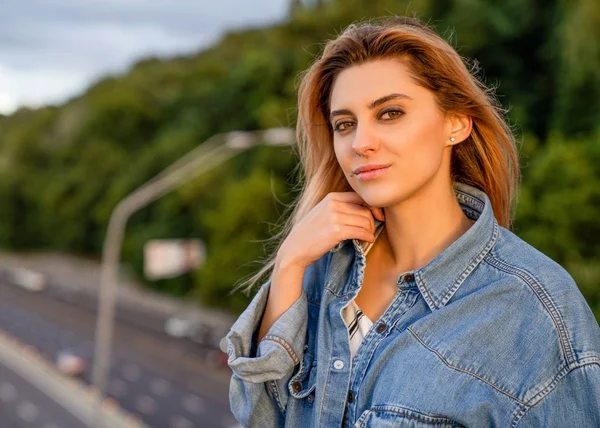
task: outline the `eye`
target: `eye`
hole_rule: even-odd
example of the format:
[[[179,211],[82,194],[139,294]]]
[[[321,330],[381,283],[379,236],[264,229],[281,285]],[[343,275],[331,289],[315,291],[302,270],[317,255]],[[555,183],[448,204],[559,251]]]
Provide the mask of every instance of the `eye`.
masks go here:
[[[392,120],[397,118],[403,115],[405,113],[401,110],[397,109],[390,109],[383,111],[380,117],[386,120]],[[387,115],[387,118],[383,117]]]
[[[340,121],[340,122],[335,123],[333,128],[335,132],[342,132],[347,130],[351,128],[353,124],[353,122],[349,121]]]

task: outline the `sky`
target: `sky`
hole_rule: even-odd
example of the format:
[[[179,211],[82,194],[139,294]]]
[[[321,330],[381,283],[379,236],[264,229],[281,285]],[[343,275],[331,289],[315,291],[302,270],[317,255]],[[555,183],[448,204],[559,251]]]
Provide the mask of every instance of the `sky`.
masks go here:
[[[290,0],[1,0],[0,5],[0,114],[9,114],[21,106],[36,107],[48,104],[59,104],[78,94],[103,75],[121,73],[139,59],[150,56],[170,57],[195,52],[217,41],[220,35],[228,29],[266,24],[284,19]]]

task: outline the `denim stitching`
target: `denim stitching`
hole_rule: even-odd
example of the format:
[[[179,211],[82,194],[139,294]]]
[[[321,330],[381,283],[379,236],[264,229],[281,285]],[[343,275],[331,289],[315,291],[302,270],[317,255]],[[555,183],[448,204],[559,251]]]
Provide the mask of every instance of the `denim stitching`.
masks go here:
[[[326,394],[325,393],[325,389],[323,389],[323,393],[321,397],[321,401],[319,409],[319,415],[323,415],[323,407],[325,399]],[[326,370],[326,376],[324,385],[328,385],[329,376],[331,371],[332,370]],[[328,343],[333,343],[333,334],[334,330],[332,327],[330,330],[330,342]],[[333,353],[333,348],[332,346],[331,351],[329,358],[330,363],[333,356],[332,351]],[[315,393],[315,397],[316,399],[316,395]]]
[[[419,285],[421,285],[420,289],[424,291],[423,296],[429,305],[437,309],[447,304],[459,287],[475,268],[483,259],[495,244],[499,235],[499,228],[496,220],[493,218],[493,231],[492,236],[489,241],[481,252],[477,254],[467,267],[454,282],[452,286],[441,299],[438,304],[429,291],[422,280],[420,280],[419,272],[416,272],[415,279]],[[485,202],[473,196],[457,190],[457,198],[470,206],[475,205],[479,210],[480,216],[485,206]]]
[[[449,367],[473,376],[474,377],[484,382],[505,395],[522,404],[528,404],[523,401],[517,397],[504,390],[490,381],[479,375],[468,370],[455,366],[448,361],[436,350],[430,346],[426,344],[424,340],[409,326],[407,330],[411,332],[416,339],[425,347],[435,354]]]
[[[316,388],[316,379],[314,379],[311,386],[311,375],[314,375],[317,369],[316,364],[316,359],[310,354],[306,353],[303,358],[299,371],[288,382],[288,388],[291,394],[294,398],[301,399],[308,397]],[[306,383],[306,387],[301,391],[297,392],[293,391],[292,383],[299,381],[302,384],[305,379]]]
[[[437,424],[439,423],[450,424],[454,426],[461,427],[463,426],[453,420],[446,417],[440,416],[435,416],[412,414],[413,413],[417,413],[416,411],[409,409],[403,409],[399,408],[395,409],[392,407],[397,407],[399,406],[379,405],[374,405],[369,411],[369,413],[380,413],[385,412],[394,413],[410,419],[415,419],[421,422],[429,424]]]
[[[359,347],[360,353],[358,351],[352,360],[351,368],[354,374],[353,381],[351,376],[349,387],[354,384],[357,392],[357,397],[363,383],[367,377],[368,366],[379,346],[394,330],[401,333],[403,331],[396,325],[402,320],[402,316],[405,314],[416,304],[418,296],[418,291],[414,289],[415,295],[411,291],[397,294],[388,308],[381,317],[382,320],[388,314],[393,314],[397,319],[391,318],[388,328],[385,335],[381,335],[378,339],[372,341],[370,347],[365,349],[362,343]],[[360,373],[358,371],[356,362],[361,354],[365,354],[361,357],[366,363]],[[402,313],[397,313],[398,308],[410,302]],[[365,338],[369,335],[376,324],[373,324],[365,336]],[[352,417],[356,417],[358,409],[355,405]],[[387,323],[385,320],[383,322]]]
[[[485,259],[490,265],[506,272],[520,277],[532,290],[540,300],[548,312],[552,319],[558,332],[565,360],[570,367],[575,361],[568,333],[561,316],[553,301],[539,282],[534,278],[532,274],[521,268],[514,267],[490,254]]]
[[[460,200],[471,208],[473,204],[476,205],[478,210],[481,215],[485,206],[485,201],[480,199],[473,195],[464,192],[460,190],[455,189],[456,195],[460,203]]]
[[[595,364],[600,366],[600,361],[593,361],[587,363],[581,364],[574,366],[570,369],[566,366],[558,373],[550,383],[550,384],[537,394],[534,397],[540,396],[536,402],[525,407],[520,408],[515,414],[510,426],[511,428],[515,428],[528,411],[536,405],[538,404],[545,398],[555,389],[557,384],[575,370],[582,367]],[[530,403],[534,400],[532,399]]]
[[[525,408],[523,414],[532,407],[537,404],[548,394],[553,390],[556,386],[569,372],[568,366],[563,366],[559,371],[548,383],[548,384],[539,390],[527,403],[527,408]]]
[[[414,274],[415,282],[419,285],[421,286],[419,288],[422,292],[422,294],[427,303],[436,309],[440,308],[435,304],[435,303],[428,289],[425,285],[420,276],[419,272],[417,271],[415,276]]]
[[[268,382],[269,388],[273,397],[273,398],[280,409],[285,415],[285,410],[281,401],[280,395],[277,388],[276,381],[272,380]]]
[[[308,372],[309,372],[309,369],[312,369],[314,360],[315,360],[314,356],[308,352],[304,352],[302,361],[301,361],[299,369],[297,373],[291,378],[289,383],[292,383],[300,379]],[[304,363],[308,360],[310,360],[309,361],[308,365]],[[310,356],[312,358],[307,358]]]
[[[531,407],[532,406],[522,405],[515,410],[513,418],[509,426],[511,428],[515,428],[518,424],[519,422],[526,413]]]
[[[337,297],[341,297],[343,296],[342,294],[338,294],[338,293],[328,286],[326,286],[323,288],[327,290]]]
[[[489,241],[483,249],[471,262],[468,266],[462,273],[440,302],[441,306],[446,305],[448,301],[452,298],[456,291],[481,262],[493,247],[495,244],[499,235],[499,231],[498,224],[494,218],[493,225],[493,231],[492,236]]]
[[[594,363],[600,365],[600,356],[590,356],[588,357],[582,358],[579,360],[579,364],[578,368],[581,365],[589,364],[593,364]],[[591,361],[586,361],[589,360]]]
[[[292,346],[283,338],[279,336],[271,334],[266,334],[261,341],[268,340],[275,342],[281,345],[288,353],[290,357],[293,360],[294,364],[299,364],[300,360]]]

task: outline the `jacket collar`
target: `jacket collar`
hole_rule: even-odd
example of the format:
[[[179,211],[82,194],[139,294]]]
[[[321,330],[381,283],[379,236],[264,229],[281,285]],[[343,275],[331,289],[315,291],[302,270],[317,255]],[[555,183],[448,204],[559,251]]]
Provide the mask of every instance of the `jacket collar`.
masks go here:
[[[409,272],[402,272],[397,279],[399,286],[407,274],[414,274],[414,280],[429,308],[433,311],[446,305],[471,273],[483,259],[497,241],[499,231],[499,227],[493,213],[491,203],[487,195],[481,190],[461,182],[454,182],[454,188],[457,199],[464,213],[472,220],[476,220],[469,230],[461,236],[427,265]],[[349,285],[344,293],[354,291],[363,280],[366,258],[362,249],[363,242],[356,239],[348,239],[337,244],[330,252],[335,253],[351,242],[353,243],[355,257],[358,267],[358,281]],[[341,293],[345,284],[336,284],[337,291]],[[375,227],[383,223],[375,218]]]

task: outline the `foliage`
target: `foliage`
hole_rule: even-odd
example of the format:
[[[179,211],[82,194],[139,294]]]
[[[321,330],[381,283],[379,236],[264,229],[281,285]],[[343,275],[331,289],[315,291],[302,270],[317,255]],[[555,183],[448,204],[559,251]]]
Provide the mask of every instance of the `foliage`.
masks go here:
[[[227,33],[218,43],[192,56],[164,60],[149,58],[137,63],[125,75],[104,77],[78,97],[58,107],[22,109],[9,116],[0,116],[0,245],[7,248],[50,248],[99,256],[111,212],[119,200],[215,133],[295,125],[297,74],[311,63],[323,44],[352,21],[392,14],[415,14],[450,39],[464,57],[475,60],[487,85],[496,86],[501,101],[510,111],[510,119],[523,142],[521,152],[524,177],[518,205],[515,232],[570,270],[600,319],[600,168],[600,144],[597,127],[600,117],[600,10],[598,1],[534,0],[454,0],[443,2],[428,0],[332,0],[293,5],[288,19],[281,24]],[[251,263],[264,257],[260,244],[271,235],[285,205],[293,199],[293,172],[297,163],[289,149],[266,147],[246,152],[136,213],[128,224],[122,258],[141,276],[144,243],[150,238],[203,238],[209,253],[205,265],[191,275],[146,284],[169,294],[191,296],[206,304],[239,311],[249,302],[246,296],[227,294],[233,285],[257,269]]]
[[[581,290],[587,298],[597,317],[600,315],[600,249],[600,185],[600,132],[587,138],[572,141],[553,135],[546,143],[544,150],[535,150],[535,156],[524,170],[524,175],[515,224],[515,232],[532,245],[563,265],[572,274]]]

